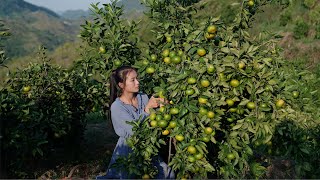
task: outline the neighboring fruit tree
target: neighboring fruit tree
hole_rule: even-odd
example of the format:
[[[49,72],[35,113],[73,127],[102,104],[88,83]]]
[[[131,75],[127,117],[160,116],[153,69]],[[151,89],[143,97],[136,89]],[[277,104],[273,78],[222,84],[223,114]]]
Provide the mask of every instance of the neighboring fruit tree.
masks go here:
[[[100,99],[95,96],[95,90],[89,88],[94,83],[89,81],[86,74],[71,69],[67,70],[51,65],[45,54],[45,49],[41,48],[38,56],[40,59],[41,63],[31,63],[26,67],[21,70],[11,73],[8,79],[0,89],[0,119],[1,129],[0,133],[1,147],[1,178],[13,177],[28,178],[34,177],[33,171],[37,168],[45,163],[49,165],[69,160],[78,160],[80,151],[78,151],[82,142],[83,134],[86,125],[85,118],[85,114],[91,111],[94,103],[92,99]]]

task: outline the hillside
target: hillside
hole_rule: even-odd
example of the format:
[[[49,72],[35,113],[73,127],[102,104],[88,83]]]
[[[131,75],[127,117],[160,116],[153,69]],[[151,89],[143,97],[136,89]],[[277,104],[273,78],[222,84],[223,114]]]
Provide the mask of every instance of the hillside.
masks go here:
[[[0,17],[6,16],[7,17],[18,16],[25,12],[32,12],[41,11],[51,15],[51,16],[58,17],[58,15],[52,11],[48,9],[31,4],[22,0],[1,0],[0,7]]]
[[[76,35],[79,29],[79,24],[75,24],[71,21],[67,21],[61,18],[55,13],[45,8],[39,7],[26,2],[22,0],[1,0],[0,7],[0,19],[3,19],[5,24],[10,30],[12,36],[3,42],[6,48],[7,54],[10,57],[17,57],[26,55],[35,52],[39,45],[44,45],[50,50],[54,49],[58,46],[70,41],[74,41],[76,39]]]
[[[143,16],[143,11],[146,10],[146,7],[140,3],[140,0],[120,0],[122,1],[118,1],[117,4],[120,8],[122,5],[124,9],[124,13],[123,18],[129,19],[133,20],[141,18],[142,14]],[[59,13],[60,17],[70,20],[77,20],[85,18],[89,18],[92,13],[91,12],[89,9],[90,8],[89,6],[87,11],[83,10],[69,10]]]
[[[123,6],[124,8],[125,13],[130,13],[128,12],[136,11],[141,12],[145,10],[146,8],[142,3],[141,5],[140,0],[122,0],[117,3],[119,6]]]
[[[62,12],[59,14],[61,18],[67,19],[70,20],[77,20],[88,17],[89,15],[90,17],[90,12],[88,9],[87,11],[83,10],[69,10]]]

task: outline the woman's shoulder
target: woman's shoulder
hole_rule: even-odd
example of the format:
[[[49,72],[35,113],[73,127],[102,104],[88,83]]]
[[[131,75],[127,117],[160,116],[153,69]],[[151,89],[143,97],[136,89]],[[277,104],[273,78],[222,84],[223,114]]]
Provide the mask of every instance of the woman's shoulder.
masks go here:
[[[112,103],[110,108],[111,110],[118,109],[123,106],[122,102],[118,99],[120,98],[116,98],[114,102]]]
[[[148,101],[149,99],[148,95],[142,92],[139,92],[138,95],[140,95],[143,101]]]
[[[148,95],[142,92],[140,92],[137,94],[144,98],[145,97],[149,98],[148,97]]]

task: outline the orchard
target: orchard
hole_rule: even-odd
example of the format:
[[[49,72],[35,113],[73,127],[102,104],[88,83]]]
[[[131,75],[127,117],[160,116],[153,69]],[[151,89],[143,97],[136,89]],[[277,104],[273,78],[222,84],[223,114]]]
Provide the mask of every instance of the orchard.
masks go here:
[[[300,88],[313,79],[305,72],[290,69],[280,55],[281,51],[274,36],[263,32],[257,37],[249,34],[255,14],[265,5],[282,1],[258,0],[244,0],[235,4],[239,8],[239,12],[232,23],[227,24],[217,15],[196,23],[192,17],[195,12],[200,11],[201,0],[142,0],[143,4],[148,8],[146,14],[154,25],[153,31],[155,39],[141,48],[135,22],[125,22],[120,18],[124,10],[115,3],[105,4],[101,8],[96,5],[91,6],[95,19],[83,23],[80,35],[85,45],[81,53],[82,57],[74,65],[70,71],[50,66],[44,53],[40,54],[44,61],[44,64],[32,64],[24,70],[14,75],[1,90],[1,124],[8,129],[2,133],[6,145],[4,151],[8,157],[20,159],[21,164],[10,163],[13,168],[20,168],[29,162],[27,156],[40,159],[51,154],[48,150],[57,151],[58,147],[74,141],[77,146],[86,124],[83,120],[86,113],[96,111],[105,112],[107,119],[109,111],[109,78],[112,70],[122,65],[133,65],[139,72],[141,89],[144,93],[167,99],[162,107],[152,111],[146,119],[131,123],[134,133],[126,142],[133,150],[129,157],[120,159],[116,164],[124,168],[135,178],[155,178],[158,172],[153,165],[153,159],[159,155],[174,171],[177,179],[232,178],[266,178],[267,169],[274,159],[281,157],[293,161],[296,178],[305,178],[320,177],[319,164],[319,114],[315,114],[317,107],[312,107],[312,95],[318,92]],[[28,149],[19,155],[12,152],[23,147]],[[40,128],[39,134],[34,133],[34,128]]]

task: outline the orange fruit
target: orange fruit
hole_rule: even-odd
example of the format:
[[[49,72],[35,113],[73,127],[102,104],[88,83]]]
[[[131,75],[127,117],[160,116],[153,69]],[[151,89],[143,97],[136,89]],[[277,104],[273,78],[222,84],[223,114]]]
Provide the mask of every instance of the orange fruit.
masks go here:
[[[212,111],[208,111],[207,116],[207,117],[212,119],[213,117],[214,119],[215,113]]]
[[[191,154],[195,154],[197,151],[195,147],[193,146],[188,146],[187,151]]]
[[[170,131],[166,129],[167,130],[162,131],[162,135],[166,135],[170,134]]]
[[[217,29],[218,28],[214,25],[211,25],[207,27],[207,32],[211,34],[212,34],[216,33]]]
[[[197,54],[201,57],[205,55],[206,55],[206,50],[204,48],[200,48],[197,50]]]
[[[237,88],[240,84],[240,83],[237,79],[233,79],[230,81],[230,85],[235,88],[236,86]]]
[[[279,108],[283,107],[285,103],[285,101],[281,99],[279,99],[276,103],[276,107]]]
[[[213,131],[214,130],[210,127],[206,127],[204,130],[205,134],[206,134],[210,135]]]
[[[202,87],[208,87],[210,84],[209,80],[203,79],[203,81],[202,79],[200,83]]]

